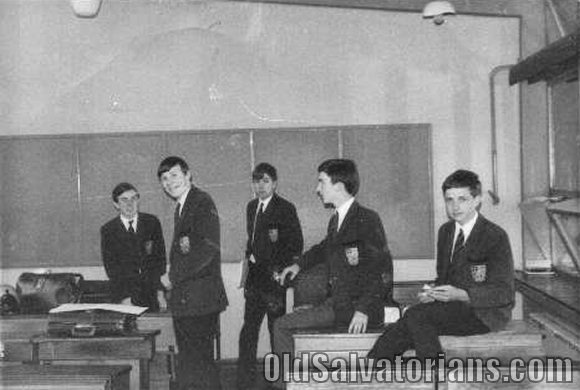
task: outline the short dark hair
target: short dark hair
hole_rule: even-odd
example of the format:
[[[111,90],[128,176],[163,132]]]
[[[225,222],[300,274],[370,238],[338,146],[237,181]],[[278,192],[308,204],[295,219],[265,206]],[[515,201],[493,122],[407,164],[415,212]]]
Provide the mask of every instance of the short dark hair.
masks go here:
[[[460,170],[455,171],[444,180],[442,187],[443,194],[445,194],[446,190],[452,188],[463,188],[468,187],[471,194],[474,197],[482,194],[482,187],[481,183],[477,174],[471,171],[467,170]]]
[[[320,164],[318,168],[318,173],[325,172],[330,178],[332,183],[341,182],[344,184],[346,190],[350,195],[355,196],[359,190],[360,180],[358,171],[355,163],[353,160],[345,159],[329,159]]]
[[[115,187],[112,192],[112,198],[115,203],[118,203],[118,199],[121,194],[127,191],[134,190],[137,194],[138,192],[135,186],[130,183],[125,182],[121,182],[123,183],[120,183],[116,186]]]
[[[179,165],[183,173],[189,172],[189,167],[187,163],[183,158],[175,156],[171,156],[164,159],[160,164],[158,168],[157,174],[159,179],[166,172],[167,172],[177,165]]]
[[[252,173],[252,179],[253,181],[257,181],[263,178],[265,173],[266,174],[271,177],[272,181],[277,181],[277,172],[275,167],[268,163],[264,162],[257,164]]]

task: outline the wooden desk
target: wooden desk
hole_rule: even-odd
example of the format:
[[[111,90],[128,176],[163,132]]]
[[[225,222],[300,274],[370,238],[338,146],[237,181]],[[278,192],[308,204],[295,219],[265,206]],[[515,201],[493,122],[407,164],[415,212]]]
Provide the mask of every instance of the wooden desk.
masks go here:
[[[18,362],[27,362],[32,361],[33,356],[32,352],[33,350],[30,338],[34,334],[26,331],[21,332],[15,331],[5,331],[3,328],[0,332],[0,337],[1,361]]]
[[[0,366],[0,389],[7,390],[59,390],[63,389],[84,390],[129,390],[129,373],[131,369],[129,366],[77,366],[20,364],[8,366]]]
[[[150,331],[138,331],[134,333],[122,336],[74,338],[70,337],[52,337],[45,334],[34,336],[30,339],[33,346],[33,361],[42,362],[52,361],[61,364],[95,364],[108,365],[129,364],[132,368],[130,376],[130,390],[148,390],[150,381],[150,361],[155,353],[155,337],[160,333],[159,329]]]
[[[137,317],[137,328],[142,331],[160,330],[161,332],[156,338],[156,351],[167,351],[170,346],[175,346],[176,344],[173,330],[173,326],[171,313],[167,312],[161,313],[149,313],[147,312]],[[0,335],[6,333],[12,333],[29,334],[28,338],[33,335],[46,331],[48,328],[48,317],[45,313],[44,315],[12,315],[0,316]]]

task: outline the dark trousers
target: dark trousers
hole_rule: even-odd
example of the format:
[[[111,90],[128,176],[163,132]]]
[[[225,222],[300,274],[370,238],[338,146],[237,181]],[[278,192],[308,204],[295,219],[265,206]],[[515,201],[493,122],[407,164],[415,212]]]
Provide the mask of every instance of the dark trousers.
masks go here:
[[[176,340],[178,349],[177,362],[177,380],[179,384],[179,390],[206,389],[221,389],[220,379],[217,366],[214,360],[214,349],[213,336],[217,331],[219,313],[213,313],[209,315],[181,317],[174,317],[173,321]]]
[[[124,299],[130,296],[132,305],[147,307],[149,312],[159,312],[159,305],[157,295],[157,291],[152,282],[148,282],[131,279],[119,279],[110,282],[111,290],[111,300],[115,303],[119,303]]]
[[[273,351],[273,335],[274,321],[285,314],[286,309],[285,298],[285,291],[278,291],[271,293],[266,293],[254,288],[248,288],[245,292],[245,302],[244,323],[239,338],[239,355],[237,369],[237,385],[238,389],[251,389],[255,386],[256,370],[257,363],[256,358],[259,333],[263,319],[267,314],[268,327],[270,335],[270,343]]]
[[[280,361],[284,361],[284,354],[290,357],[294,357],[294,351],[293,334],[302,329],[317,328],[323,328],[335,325],[335,313],[330,299],[328,299],[318,306],[306,309],[300,309],[283,316],[274,323],[274,353],[278,356]],[[288,373],[283,371],[281,366],[280,371],[282,377],[278,381],[271,384],[275,387],[281,389],[286,388],[282,380]],[[269,370],[269,367],[264,368]]]
[[[452,302],[434,302],[416,305],[409,308],[400,320],[393,324],[389,325],[385,331],[379,338],[367,356],[376,359],[385,358],[393,360],[395,356],[400,355],[409,349],[414,348],[419,359],[434,358],[443,351],[439,339],[439,335],[451,335],[462,336],[485,333],[491,330],[480,321],[470,306],[464,302],[454,301]]]

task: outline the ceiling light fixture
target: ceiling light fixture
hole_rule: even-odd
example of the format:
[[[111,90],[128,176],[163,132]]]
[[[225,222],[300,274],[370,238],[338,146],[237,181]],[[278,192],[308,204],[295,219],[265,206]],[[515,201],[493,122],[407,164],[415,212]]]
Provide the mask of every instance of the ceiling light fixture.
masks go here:
[[[102,0],[70,0],[70,3],[76,16],[82,18],[94,18],[99,12]]]
[[[455,15],[456,13],[454,6],[448,1],[432,1],[427,3],[423,9],[423,18],[433,18],[434,24],[439,25],[443,24],[445,21],[445,15]]]

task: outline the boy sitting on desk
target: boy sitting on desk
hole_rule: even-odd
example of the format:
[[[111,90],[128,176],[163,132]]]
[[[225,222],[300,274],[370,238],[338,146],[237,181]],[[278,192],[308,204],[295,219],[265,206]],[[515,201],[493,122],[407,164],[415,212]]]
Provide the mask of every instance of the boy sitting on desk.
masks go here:
[[[388,359],[392,360],[414,346],[418,359],[437,358],[442,349],[439,339],[440,335],[464,336],[485,333],[503,328],[510,319],[514,301],[513,261],[508,236],[504,230],[478,213],[481,203],[481,182],[474,172],[459,169],[444,180],[442,188],[447,214],[450,220],[442,225],[438,233],[437,256],[437,278],[433,287],[427,286],[418,296],[420,303],[408,309],[399,321],[389,326],[377,341],[368,355],[369,359]]]
[[[317,263],[325,262],[328,266],[328,298],[321,305],[287,314],[278,319],[274,326],[274,352],[282,359],[283,354],[293,353],[293,332],[302,328],[322,328],[335,325],[348,327],[348,333],[365,333],[368,327],[382,324],[385,304],[392,287],[392,263],[382,223],[378,214],[374,211],[360,205],[355,199],[359,186],[359,175],[354,161],[345,159],[332,159],[324,162],[319,166],[317,193],[325,205],[331,205],[336,210],[329,222],[327,236],[323,241],[309,249],[298,262],[284,269],[280,274],[280,282],[284,283],[287,275],[292,280],[300,270],[309,268]]]

